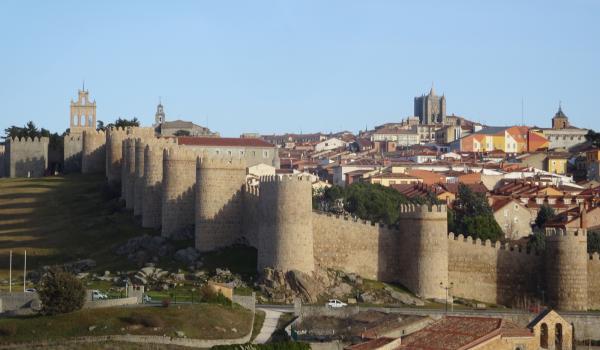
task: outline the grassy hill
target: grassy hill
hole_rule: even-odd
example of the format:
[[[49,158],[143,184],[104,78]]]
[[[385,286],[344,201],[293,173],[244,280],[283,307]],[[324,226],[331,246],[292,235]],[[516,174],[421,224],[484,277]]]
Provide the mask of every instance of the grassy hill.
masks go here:
[[[110,270],[134,268],[126,259],[113,253],[111,247],[132,237],[144,234],[158,234],[157,230],[143,229],[135,221],[132,214],[123,210],[116,199],[106,190],[104,175],[88,175],[75,174],[62,177],[50,177],[34,179],[0,179],[0,279],[5,280],[8,276],[9,249],[13,251],[13,280],[18,283],[22,278],[24,249],[28,257],[27,264],[28,270],[35,269],[45,265],[68,262],[79,259],[90,258],[97,261],[99,270],[106,269]],[[0,288],[7,289],[7,284],[3,283]]]

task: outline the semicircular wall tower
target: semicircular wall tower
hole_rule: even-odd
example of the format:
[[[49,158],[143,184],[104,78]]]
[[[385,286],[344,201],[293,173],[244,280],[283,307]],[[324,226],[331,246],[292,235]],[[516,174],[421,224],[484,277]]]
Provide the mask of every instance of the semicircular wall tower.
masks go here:
[[[309,274],[313,272],[315,267],[313,245],[312,218],[312,188],[310,178],[306,176],[288,175],[260,177],[259,211],[258,264],[259,272],[268,267],[283,271],[298,270]]]

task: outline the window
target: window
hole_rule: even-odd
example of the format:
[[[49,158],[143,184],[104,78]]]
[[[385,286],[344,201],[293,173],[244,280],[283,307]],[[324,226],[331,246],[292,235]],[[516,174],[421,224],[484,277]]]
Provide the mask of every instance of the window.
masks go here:
[[[232,151],[230,150],[226,153],[228,153],[228,156],[232,156]]]
[[[268,151],[263,151],[263,158],[267,158],[268,156]]]
[[[239,152],[241,157],[242,156],[243,157],[244,156],[244,152],[245,151],[241,150]]]

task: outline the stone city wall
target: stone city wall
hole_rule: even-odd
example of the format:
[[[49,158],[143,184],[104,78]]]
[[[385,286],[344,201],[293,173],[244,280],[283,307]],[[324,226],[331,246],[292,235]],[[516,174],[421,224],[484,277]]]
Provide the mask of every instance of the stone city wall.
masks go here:
[[[98,131],[91,129],[93,130],[85,130],[82,137],[83,141],[82,149],[81,168],[81,172],[85,174],[92,173],[105,173],[106,161],[106,135],[104,131]]]
[[[109,184],[115,186],[119,186],[121,182],[121,176],[122,174],[121,169],[123,157],[123,141],[127,136],[127,129],[119,127],[108,128],[106,135],[106,174]]]
[[[124,190],[125,197],[126,209],[133,210],[134,207],[135,189],[135,138],[128,138],[124,140],[125,149],[124,150],[123,156],[125,160],[124,164],[125,168],[125,175],[122,180],[125,184],[125,192]]]
[[[315,211],[312,215],[315,263],[318,268],[325,269],[329,268],[356,273],[365,278],[390,282],[395,280],[399,268],[396,257],[408,253],[402,250],[402,246],[398,244],[401,240],[402,234],[396,227],[378,224],[370,221],[356,220],[349,217],[339,216]]]
[[[83,136],[81,133],[70,133],[64,136],[64,157],[63,155],[64,164],[63,169],[65,173],[81,172],[82,160]]]
[[[244,159],[238,158],[214,158],[204,155],[197,161],[195,204],[195,247],[200,251],[211,251],[225,246],[229,246],[242,238],[242,192],[246,177],[246,164]]]
[[[298,270],[307,273],[313,272],[315,268],[312,217],[312,188],[309,176],[285,175],[281,176],[275,175],[261,177],[260,182],[259,211],[259,231],[258,266],[259,272],[268,267],[283,271]]]
[[[139,138],[135,138],[135,153],[134,182],[134,187],[133,202],[134,200],[133,210],[134,216],[138,216],[142,215],[143,209],[143,197],[145,181],[144,178],[144,156],[146,145],[145,139]]]
[[[588,310],[600,310],[600,256],[597,252],[593,254],[589,255],[589,259],[587,262],[588,296]]]
[[[449,251],[448,271],[449,279],[452,284],[452,294],[457,297],[507,305],[517,305],[525,300],[537,297],[537,291],[543,288],[542,274],[543,270],[543,257],[527,252],[523,248],[516,246],[512,247],[488,240],[482,242],[480,239],[473,240],[471,236],[455,235],[450,233],[448,237]]]
[[[5,167],[8,177],[39,177],[43,176],[48,166],[48,149],[49,137],[23,138],[17,138],[7,139],[5,147]]]
[[[165,149],[163,155],[163,181],[162,204],[162,235],[168,237],[190,228],[195,222],[195,194],[197,153],[182,146],[172,146]]]
[[[0,177],[4,177],[8,175],[5,172],[5,160],[6,162],[5,153],[5,145],[0,145]]]
[[[107,299],[101,300],[85,301],[83,308],[103,308],[128,305],[133,305],[138,304],[138,297],[129,297],[125,298]]]
[[[258,248],[259,215],[259,186],[257,185],[246,184],[244,187],[243,204],[242,218],[243,224],[243,239],[247,245]]]
[[[143,202],[142,211],[142,226],[148,228],[159,228],[162,223],[162,207],[163,173],[163,153],[165,148],[174,143],[169,139],[148,139],[144,152]]]

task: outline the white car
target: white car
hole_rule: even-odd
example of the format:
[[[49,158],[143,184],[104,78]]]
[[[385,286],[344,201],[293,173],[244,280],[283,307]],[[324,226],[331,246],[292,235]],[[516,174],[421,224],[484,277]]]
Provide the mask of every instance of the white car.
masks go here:
[[[341,308],[347,306],[347,304],[340,301],[341,300],[334,299],[330,299],[326,305],[327,307],[334,308]]]
[[[35,293],[38,291],[34,288],[28,288],[24,290],[26,291],[24,292],[29,293]]]
[[[92,293],[92,300],[101,300],[108,299],[108,296],[104,293],[103,293],[98,290],[93,290]]]

